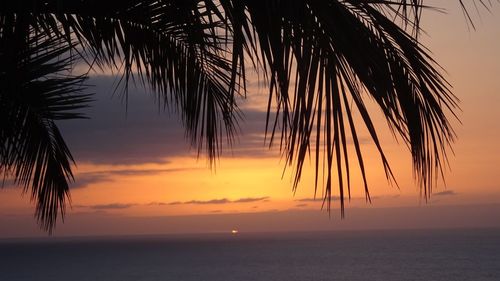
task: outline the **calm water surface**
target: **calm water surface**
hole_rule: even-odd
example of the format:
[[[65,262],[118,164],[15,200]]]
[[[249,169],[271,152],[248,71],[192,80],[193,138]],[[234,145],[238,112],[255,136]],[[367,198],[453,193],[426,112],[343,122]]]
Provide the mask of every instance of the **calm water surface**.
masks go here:
[[[378,231],[317,233],[229,234],[194,236],[153,236],[24,240],[0,240],[0,281],[40,280],[105,281],[140,280],[146,281],[161,280],[240,280],[296,281],[313,280],[388,280],[459,280],[500,281],[500,230],[420,230],[416,231]]]

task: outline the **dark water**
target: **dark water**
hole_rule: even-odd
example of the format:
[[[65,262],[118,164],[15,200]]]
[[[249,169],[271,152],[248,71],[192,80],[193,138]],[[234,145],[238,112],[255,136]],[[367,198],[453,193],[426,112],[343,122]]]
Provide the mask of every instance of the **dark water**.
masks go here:
[[[267,280],[271,281],[286,280],[385,280],[496,280],[500,280],[500,230],[430,230],[424,231],[388,231],[309,233],[254,234],[189,236],[90,238],[75,238],[40,240],[0,240],[0,281],[37,280],[109,281],[136,280],[150,281],[155,280]]]

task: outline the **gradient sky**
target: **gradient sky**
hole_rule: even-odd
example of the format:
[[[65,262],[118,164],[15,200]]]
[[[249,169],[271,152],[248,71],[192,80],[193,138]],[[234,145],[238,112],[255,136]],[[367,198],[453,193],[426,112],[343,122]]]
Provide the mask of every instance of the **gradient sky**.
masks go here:
[[[453,86],[453,91],[461,100],[460,124],[455,121],[455,128],[459,138],[453,147],[455,155],[450,155],[450,169],[446,174],[446,187],[441,181],[429,203],[422,202],[418,187],[413,181],[409,153],[403,145],[398,145],[387,132],[381,138],[401,189],[388,185],[373,146],[369,141],[362,144],[368,167],[368,177],[373,203],[365,203],[360,180],[355,174],[353,197],[347,205],[347,218],[340,222],[337,201],[333,201],[332,220],[321,208],[321,200],[313,201],[314,186],[312,165],[306,170],[298,190],[294,193],[291,189],[291,174],[289,170],[282,175],[284,166],[278,151],[266,149],[263,138],[266,92],[257,87],[257,81],[252,81],[247,100],[240,103],[245,113],[242,131],[233,149],[225,149],[214,170],[210,169],[205,158],[196,158],[196,149],[191,149],[184,138],[184,132],[175,113],[164,113],[154,104],[154,97],[140,89],[131,90],[127,111],[119,96],[112,94],[116,77],[94,74],[90,80],[96,100],[87,111],[91,119],[61,123],[62,131],[77,162],[76,181],[71,190],[72,206],[68,211],[65,224],[59,223],[54,235],[81,235],[200,232],[225,231],[235,228],[252,231],[318,230],[337,229],[500,226],[496,217],[500,209],[500,122],[500,54],[500,5],[496,4],[490,13],[483,11],[480,17],[475,15],[476,31],[470,31],[459,7],[452,1],[435,1],[439,6],[447,5],[448,15],[432,12],[424,14],[423,22],[426,33],[422,38],[437,60],[447,71],[446,76]],[[8,185],[0,191],[0,237],[46,235],[38,229],[33,217],[34,205],[20,189]],[[377,117],[379,127],[385,132],[385,121]]]

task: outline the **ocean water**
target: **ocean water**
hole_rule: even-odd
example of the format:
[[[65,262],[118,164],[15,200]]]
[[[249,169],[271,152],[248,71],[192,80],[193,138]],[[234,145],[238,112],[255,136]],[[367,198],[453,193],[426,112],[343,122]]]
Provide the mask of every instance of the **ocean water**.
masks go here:
[[[374,231],[314,233],[218,234],[170,236],[105,237],[97,238],[66,238],[31,240],[20,239],[0,240],[0,281],[36,280],[73,281],[199,280],[212,281],[235,280],[239,281],[262,280],[267,281],[348,280],[352,281],[365,280],[395,281],[406,280],[452,280],[500,281],[500,230],[491,229],[473,230],[458,230]]]

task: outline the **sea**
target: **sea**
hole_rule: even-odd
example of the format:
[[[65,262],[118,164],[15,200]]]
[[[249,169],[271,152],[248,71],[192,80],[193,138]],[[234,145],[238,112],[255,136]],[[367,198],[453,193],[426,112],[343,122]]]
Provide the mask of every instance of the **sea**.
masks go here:
[[[448,229],[444,230],[400,230],[268,233],[226,233],[186,235],[97,237],[76,237],[36,239],[0,239],[0,281],[6,281],[128,281],[184,280],[225,281],[263,281],[378,280],[383,281],[418,280],[448,280],[500,281],[500,229]]]

